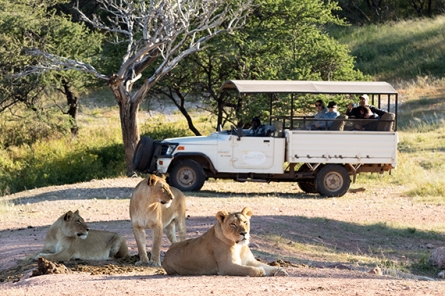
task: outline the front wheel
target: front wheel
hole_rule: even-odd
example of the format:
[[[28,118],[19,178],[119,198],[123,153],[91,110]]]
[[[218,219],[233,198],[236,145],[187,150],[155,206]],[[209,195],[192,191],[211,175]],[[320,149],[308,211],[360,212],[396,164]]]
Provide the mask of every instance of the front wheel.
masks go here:
[[[343,166],[337,165],[325,165],[317,174],[315,180],[315,185],[317,190],[320,195],[330,197],[338,197],[342,196],[347,193],[350,185],[350,180],[349,175],[347,171]]]
[[[205,175],[204,171],[200,165],[195,161],[190,159],[186,159],[181,161],[174,165],[169,174],[169,181],[171,185],[182,191],[199,191],[202,187],[205,181]]]

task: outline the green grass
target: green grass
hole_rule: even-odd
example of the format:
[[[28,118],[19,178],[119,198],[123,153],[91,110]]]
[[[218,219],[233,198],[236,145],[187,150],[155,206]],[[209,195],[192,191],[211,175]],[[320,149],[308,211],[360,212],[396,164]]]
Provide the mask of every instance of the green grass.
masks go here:
[[[440,16],[433,19],[418,19],[393,23],[374,25],[359,27],[334,27],[329,30],[330,34],[342,44],[346,44],[351,51],[351,54],[356,57],[356,67],[364,73],[372,76],[377,80],[399,81],[404,80],[409,80],[418,76],[424,76],[443,77],[444,73],[443,66],[445,63],[445,29],[445,16]]]

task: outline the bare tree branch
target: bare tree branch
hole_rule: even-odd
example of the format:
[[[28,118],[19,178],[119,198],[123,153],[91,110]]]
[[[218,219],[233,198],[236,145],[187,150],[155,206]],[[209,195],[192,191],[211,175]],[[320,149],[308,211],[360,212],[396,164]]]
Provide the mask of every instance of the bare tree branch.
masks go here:
[[[212,0],[153,0],[149,2],[141,0],[98,0],[101,9],[109,15],[105,20],[96,15],[90,18],[76,8],[82,20],[100,29],[114,34],[118,34],[116,42],[127,42],[127,51],[123,58],[121,67],[117,74],[125,86],[123,90],[129,95],[133,83],[140,79],[140,75],[156,57],[161,56],[163,61],[153,74],[147,79],[142,87],[132,96],[131,100],[139,100],[145,96],[152,85],[173,68],[186,56],[201,49],[201,45],[210,39],[223,32],[230,32],[241,27],[244,23],[252,5],[250,0],[242,1]]]
[[[25,76],[33,74],[41,74],[47,71],[63,71],[72,70],[81,71],[92,74],[96,77],[102,79],[108,80],[108,77],[100,73],[92,66],[88,64],[78,61],[44,52],[38,49],[32,49],[27,52],[33,56],[42,57],[43,59],[39,64],[27,66],[24,71],[14,75],[13,77],[18,77]]]

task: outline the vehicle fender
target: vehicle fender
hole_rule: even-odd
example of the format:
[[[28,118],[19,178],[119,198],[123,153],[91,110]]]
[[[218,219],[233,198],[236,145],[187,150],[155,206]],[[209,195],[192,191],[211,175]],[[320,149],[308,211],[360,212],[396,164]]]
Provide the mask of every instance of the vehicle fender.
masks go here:
[[[161,157],[156,160],[156,170],[158,173],[165,174],[167,173],[171,163],[173,160],[173,158],[172,157],[164,158]]]

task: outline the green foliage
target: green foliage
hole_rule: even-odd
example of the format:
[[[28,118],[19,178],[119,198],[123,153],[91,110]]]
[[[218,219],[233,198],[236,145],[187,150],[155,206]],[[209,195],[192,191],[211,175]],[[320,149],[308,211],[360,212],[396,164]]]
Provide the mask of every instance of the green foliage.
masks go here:
[[[325,33],[325,25],[344,23],[332,14],[340,8],[333,2],[306,0],[302,1],[282,0],[258,0],[256,11],[249,17],[245,27],[228,35],[223,35],[212,40],[206,50],[195,54],[186,59],[161,82],[164,86],[181,89],[184,97],[191,93],[199,97],[208,94],[203,100],[212,108],[214,114],[220,116],[217,125],[228,123],[238,126],[248,123],[250,118],[256,115],[266,116],[264,110],[269,110],[268,98],[251,100],[230,94],[222,94],[220,89],[222,82],[232,79],[299,80],[362,80],[367,78],[354,69],[354,60],[345,47]],[[288,113],[290,109],[289,97],[280,98],[275,111]]]
[[[150,137],[155,140],[162,140],[168,138],[181,137],[188,136],[192,136],[193,134],[188,128],[188,126],[183,122],[169,122],[166,116],[162,115],[155,117],[151,120],[141,124],[141,135],[145,135]]]
[[[57,138],[52,137],[36,141],[30,145],[10,146],[6,149],[0,149],[0,193],[12,193],[26,189],[55,185],[67,184],[109,177],[116,177],[122,175],[125,170],[123,144],[118,140],[120,135],[118,127],[105,130],[100,130],[93,128],[81,129],[79,136],[75,139],[68,136]]]
[[[69,134],[70,120],[67,116],[60,113],[60,111],[52,109],[48,109],[43,112],[37,112],[26,110],[20,113],[15,113],[15,115],[8,114],[4,114],[0,118],[0,128],[2,132],[0,139],[0,149],[5,149],[12,146],[32,145],[35,142],[49,140],[53,138],[58,138],[63,137]]]
[[[72,22],[70,17],[56,13],[51,7],[68,1],[64,0],[42,1],[31,0],[10,1],[0,0],[0,28],[0,65],[0,113],[16,104],[33,110],[37,109],[40,102],[45,102],[38,107],[47,108],[54,106],[48,99],[47,93],[61,88],[63,80],[77,92],[86,92],[88,87],[95,81],[91,75],[78,71],[48,71],[43,74],[32,74],[25,76],[17,75],[28,71],[27,66],[43,62],[43,58],[30,55],[29,50],[37,49],[48,53],[82,61],[86,63],[93,63],[101,49],[101,45],[103,38],[101,34],[89,30],[86,25]],[[53,65],[51,69],[57,70],[58,66]]]
[[[366,74],[373,76],[375,80],[381,80],[396,81],[413,79],[420,76],[444,77],[443,66],[445,62],[443,53],[445,50],[445,32],[443,29],[445,25],[445,16],[439,16],[433,19],[419,19],[386,24],[363,26],[365,27],[332,27],[330,30],[331,35],[341,43],[347,45],[350,50],[352,55],[356,57],[356,67]]]

